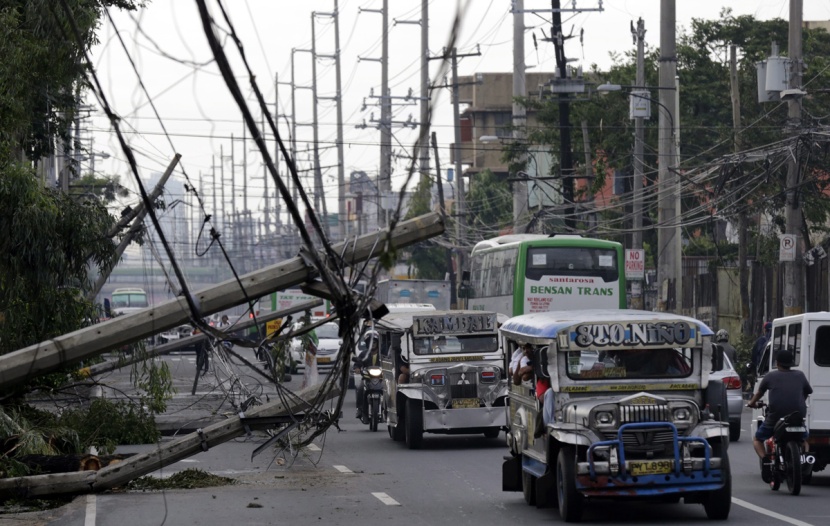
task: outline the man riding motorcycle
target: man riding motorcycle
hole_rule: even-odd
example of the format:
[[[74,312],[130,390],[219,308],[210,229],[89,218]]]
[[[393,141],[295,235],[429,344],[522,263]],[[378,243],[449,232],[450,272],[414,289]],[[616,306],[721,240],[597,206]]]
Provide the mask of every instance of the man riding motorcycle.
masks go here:
[[[380,366],[379,345],[379,338],[377,333],[367,333],[363,338],[364,349],[355,359],[354,373],[359,377],[362,368],[372,366]],[[365,387],[362,381],[357,381],[355,385],[356,391],[356,402],[357,408],[356,417],[362,421],[364,420],[364,416],[363,412],[365,397]]]
[[[771,372],[764,376],[756,392],[746,406],[756,409],[758,400],[769,390],[769,410],[763,423],[758,427],[753,442],[754,449],[761,459],[766,459],[767,454],[764,445],[764,441],[772,436],[775,423],[783,417],[798,410],[802,417],[806,417],[806,399],[813,391],[812,387],[802,371],[792,369],[794,358],[793,351],[782,349],[775,355],[777,370]],[[802,450],[807,451],[806,435]]]

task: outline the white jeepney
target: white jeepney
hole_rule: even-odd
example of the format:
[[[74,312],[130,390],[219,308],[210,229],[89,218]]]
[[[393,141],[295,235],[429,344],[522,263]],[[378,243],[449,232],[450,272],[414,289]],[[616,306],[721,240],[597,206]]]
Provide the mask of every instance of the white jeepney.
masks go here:
[[[373,325],[381,340],[380,348],[384,382],[383,412],[390,436],[395,440],[404,441],[411,449],[421,448],[423,433],[460,434],[480,433],[495,438],[506,424],[507,379],[504,371],[505,357],[498,341],[498,314],[479,311],[434,311],[430,312],[392,312]],[[409,367],[409,377],[401,377],[401,366]]]
[[[729,435],[725,389],[721,381],[709,381],[709,372],[723,360],[721,350],[711,342],[713,332],[699,320],[672,314],[627,310],[589,310],[581,311],[535,313],[512,318],[501,326],[502,345],[510,355],[529,343],[533,348],[531,361],[537,378],[548,382],[553,396],[552,415],[546,425],[541,421],[542,404],[532,380],[510,385],[508,446],[512,455],[503,463],[503,490],[522,491],[527,502],[542,507],[557,507],[565,522],[580,521],[587,501],[593,498],[615,499],[646,498],[702,503],[709,519],[727,519],[730,510],[731,482],[727,452]]]

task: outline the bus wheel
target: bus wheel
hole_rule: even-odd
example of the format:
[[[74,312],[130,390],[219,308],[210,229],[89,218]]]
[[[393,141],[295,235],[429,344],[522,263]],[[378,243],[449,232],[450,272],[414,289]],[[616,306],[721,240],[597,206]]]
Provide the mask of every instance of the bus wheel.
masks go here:
[[[411,449],[420,449],[422,445],[423,435],[423,425],[422,400],[408,400],[405,419],[406,423],[405,436],[407,446]]]
[[[584,498],[576,489],[576,450],[574,446],[568,445],[564,445],[560,451],[557,460],[557,493],[560,515],[565,522],[580,522],[582,517],[583,510]]]

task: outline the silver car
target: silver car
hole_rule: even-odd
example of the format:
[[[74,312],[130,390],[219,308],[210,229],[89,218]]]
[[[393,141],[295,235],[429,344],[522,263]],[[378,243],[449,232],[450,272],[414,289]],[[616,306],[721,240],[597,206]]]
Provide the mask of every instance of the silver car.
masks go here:
[[[744,404],[742,384],[739,374],[727,356],[724,356],[724,361],[723,368],[719,371],[712,371],[710,374],[710,379],[715,380],[719,379],[723,382],[726,388],[730,431],[730,441],[735,441],[739,440],[741,432],[741,420]]]

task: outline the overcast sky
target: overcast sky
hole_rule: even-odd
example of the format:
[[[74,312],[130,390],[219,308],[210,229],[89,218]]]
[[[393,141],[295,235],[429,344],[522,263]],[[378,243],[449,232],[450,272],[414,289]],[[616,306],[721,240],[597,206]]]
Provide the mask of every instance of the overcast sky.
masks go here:
[[[136,152],[143,181],[153,172],[162,172],[175,151],[181,153],[184,170],[197,187],[202,173],[204,194],[211,194],[209,174],[220,155],[231,156],[231,135],[239,140],[244,132],[239,109],[231,98],[208,49],[195,2],[155,0],[137,14],[112,10],[114,24],[106,19],[100,29],[100,44],[94,48],[94,63],[111,104],[123,120],[123,129]],[[355,128],[380,112],[369,98],[366,111],[361,105],[372,89],[379,95],[381,67],[377,62],[357,58],[380,58],[381,14],[364,10],[380,10],[381,0],[339,0],[346,179],[354,169],[376,175],[379,162],[379,132],[371,127]],[[225,0],[224,4],[267,101],[274,102],[276,76],[280,82],[290,82],[292,49],[311,49],[312,12],[332,14],[335,0]],[[656,47],[659,42],[659,0],[607,0],[602,3],[604,10],[562,15],[566,31],[585,37],[568,40],[565,55],[587,69],[593,62],[606,69],[611,63],[609,54],[633,49],[629,23],[641,17],[645,20],[647,46]],[[512,71],[512,23],[511,0],[470,0],[462,3],[464,14],[457,46],[459,53],[474,53],[478,45],[482,55],[461,60],[459,74]],[[421,13],[420,0],[389,0],[389,78],[393,96],[404,96],[410,88],[419,96],[420,27],[395,21],[418,21]],[[737,14],[753,14],[757,19],[788,18],[789,0],[677,0],[677,23],[688,28],[692,18],[716,19],[725,3]],[[248,208],[255,212],[263,207],[262,163],[251,140],[245,146],[237,139],[233,147],[238,210],[242,208],[243,152],[247,152]],[[555,67],[552,44],[541,41],[544,34],[550,35],[550,13],[526,14],[526,63],[531,71],[552,71]],[[91,122],[95,151],[111,154],[108,160],[96,160],[96,170],[133,180],[101,111]],[[432,0],[429,5],[429,51],[434,57],[446,46],[457,5],[453,0]],[[319,141],[323,167],[335,165],[336,112],[333,100],[318,101]],[[432,123],[437,135],[442,167],[449,165],[449,145],[452,141],[452,119],[449,93],[438,89],[438,107]],[[312,101],[309,89],[296,90],[298,131],[298,149],[306,150],[312,143]],[[335,54],[333,18],[323,15],[315,18],[317,55]],[[335,95],[334,60],[320,58],[317,64],[318,98]],[[311,61],[309,52],[294,53],[297,86],[311,86]],[[804,2],[804,20],[830,20],[830,1],[808,0]],[[397,154],[410,151],[418,131],[395,129],[393,142]],[[337,169],[323,168],[329,210],[336,209]],[[291,117],[291,87],[281,84],[279,88],[279,112]],[[170,138],[165,137],[126,54],[131,57]],[[395,106],[395,120],[419,119],[419,106]],[[400,160],[393,167],[393,186],[398,187],[406,176],[406,161]],[[233,65],[246,95],[251,92],[239,59]],[[224,159],[226,197],[230,200],[231,158]],[[525,0],[525,10],[550,8],[550,1]],[[581,0],[576,3],[581,9],[596,9],[599,0]],[[285,141],[290,135],[285,119],[281,119],[279,132]],[[308,168],[308,152],[299,154],[300,168]],[[237,57],[230,39],[224,40],[227,54]],[[216,2],[207,0],[217,19],[222,20]],[[438,59],[430,61],[431,79],[440,66]],[[116,34],[116,27],[125,43],[126,53]],[[259,115],[251,95],[248,101]],[[181,170],[174,176],[183,182]],[[540,46],[533,46],[534,33]],[[267,133],[273,151],[273,138]]]

